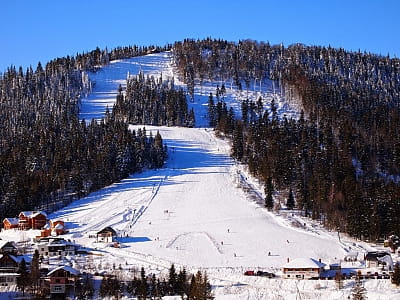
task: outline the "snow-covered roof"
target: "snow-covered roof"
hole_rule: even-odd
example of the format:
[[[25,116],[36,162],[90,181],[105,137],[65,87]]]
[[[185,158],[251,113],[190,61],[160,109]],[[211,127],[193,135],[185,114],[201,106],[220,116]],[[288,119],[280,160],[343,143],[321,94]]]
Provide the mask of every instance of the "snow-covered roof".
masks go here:
[[[106,227],[98,232],[97,233],[97,234],[101,234],[110,233],[114,236],[116,236],[117,235],[115,230],[111,227],[110,226]]]
[[[62,224],[58,223],[54,228],[55,229],[64,229],[64,226]]]
[[[325,266],[325,264],[316,260],[312,258],[297,258],[287,263],[282,267],[285,268],[320,268]]]
[[[15,247],[13,244],[13,242],[10,242],[6,240],[0,240],[0,250],[2,248],[9,243],[13,246]]]
[[[60,266],[56,268],[51,271],[47,274],[49,276],[55,272],[59,270],[64,270],[74,275],[79,275],[79,271],[69,266]]]
[[[380,257],[381,258],[386,256],[390,256],[390,254],[388,252],[384,251],[370,251],[372,252],[368,252],[365,257],[365,260],[374,261],[378,261]]]
[[[19,219],[17,218],[5,218],[4,221],[6,221],[6,220],[12,225],[18,225],[18,223]]]
[[[37,216],[41,214],[42,215],[43,215],[47,217],[47,214],[45,212],[41,211],[23,211],[19,214],[22,214],[27,217],[32,218]]]
[[[47,218],[47,214],[46,213],[42,211],[37,211],[39,212],[34,212],[32,215],[32,217],[35,217],[41,214],[42,215],[46,216]]]
[[[23,259],[24,259],[26,263],[30,264],[32,260],[32,257],[27,255],[9,255],[10,259],[11,257],[15,262],[19,264],[22,260]]]
[[[20,211],[20,216],[22,214],[27,217],[31,217],[31,215],[35,212],[31,211],[22,211],[21,213]]]

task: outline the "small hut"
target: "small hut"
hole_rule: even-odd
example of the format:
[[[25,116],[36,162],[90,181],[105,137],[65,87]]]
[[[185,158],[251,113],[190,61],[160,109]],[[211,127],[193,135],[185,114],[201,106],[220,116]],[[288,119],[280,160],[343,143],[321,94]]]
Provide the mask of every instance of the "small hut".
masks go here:
[[[97,238],[97,242],[111,243],[116,241],[117,234],[115,230],[109,226],[96,233]]]

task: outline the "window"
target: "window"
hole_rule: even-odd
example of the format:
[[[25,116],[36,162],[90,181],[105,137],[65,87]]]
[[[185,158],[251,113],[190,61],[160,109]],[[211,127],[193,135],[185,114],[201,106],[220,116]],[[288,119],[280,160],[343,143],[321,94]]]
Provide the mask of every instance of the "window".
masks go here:
[[[60,283],[60,279],[58,278],[56,278],[55,281],[55,283]]]
[[[56,292],[62,292],[63,291],[62,286],[58,285],[57,285],[53,287],[53,291]]]

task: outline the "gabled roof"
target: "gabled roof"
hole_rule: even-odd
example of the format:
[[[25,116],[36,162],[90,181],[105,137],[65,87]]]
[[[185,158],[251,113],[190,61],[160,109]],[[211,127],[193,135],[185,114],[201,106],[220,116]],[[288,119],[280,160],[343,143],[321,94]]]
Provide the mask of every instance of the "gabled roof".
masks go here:
[[[8,246],[13,246],[15,249],[16,247],[13,242],[8,241],[4,240],[0,240],[0,249],[1,249],[8,244],[11,244]]]
[[[6,218],[2,221],[5,222],[6,220],[12,225],[18,225],[18,223],[19,219],[17,218]]]
[[[41,211],[23,211],[19,213],[21,214],[20,215],[22,214],[27,217],[30,218],[32,218],[37,216],[41,214],[42,215],[46,216],[47,218],[47,214],[45,212]]]
[[[64,229],[64,226],[60,223],[59,223],[53,228],[58,229]]]
[[[25,255],[10,255],[8,256],[18,264],[22,261],[23,258],[27,264],[30,264],[32,260],[32,257]]]
[[[378,259],[386,256],[390,256],[391,255],[387,252],[383,251],[374,251],[372,252],[368,252],[365,257],[365,260],[374,261],[378,261]]]
[[[41,214],[42,215],[46,217],[47,217],[47,214],[46,213],[42,211],[37,211],[39,212],[34,212],[32,215],[32,217],[35,217]]]
[[[100,231],[98,232],[97,233],[97,234],[101,234],[111,232],[112,234],[112,235],[116,236],[117,234],[115,230],[109,226],[107,227],[106,227]]]
[[[320,262],[319,261],[312,258],[298,258],[289,262],[282,267],[285,268],[320,268],[325,266],[325,264]]]
[[[48,276],[52,275],[54,273],[59,270],[63,270],[70,273],[71,274],[75,275],[79,275],[79,271],[69,266],[60,266],[56,268],[49,272],[47,275]]]

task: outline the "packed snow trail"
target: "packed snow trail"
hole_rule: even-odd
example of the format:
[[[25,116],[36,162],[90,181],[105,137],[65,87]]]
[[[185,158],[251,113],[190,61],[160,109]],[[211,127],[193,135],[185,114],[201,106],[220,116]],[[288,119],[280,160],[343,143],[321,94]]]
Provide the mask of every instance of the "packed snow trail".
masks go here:
[[[66,218],[78,234],[74,235],[75,240],[87,238],[85,233],[107,226],[112,226],[119,232],[126,251],[131,247],[135,252],[145,253],[184,265],[202,267],[214,267],[261,266],[278,268],[290,259],[300,256],[326,259],[343,256],[343,248],[336,239],[330,236],[322,236],[287,226],[257,203],[250,202],[244,192],[235,186],[235,162],[229,157],[230,147],[227,141],[216,138],[212,130],[207,128],[187,128],[146,126],[147,132],[159,130],[169,149],[169,157],[164,169],[149,170],[131,177],[93,194],[53,215]],[[99,108],[97,99],[108,99],[107,104],[111,107],[120,84],[124,86],[126,77],[142,72],[146,75],[174,78],[175,85],[183,86],[175,75],[171,63],[170,53],[166,52],[112,62],[94,74],[90,74],[91,80],[95,82],[92,95],[83,101],[81,118],[103,116],[90,113],[104,112],[105,106]],[[217,84],[208,82],[201,87],[196,87],[194,101],[189,104],[194,107],[198,124],[206,124],[204,117],[208,94],[214,91]],[[243,91],[227,88],[225,99],[229,106],[240,107]],[[257,91],[246,91],[245,96],[258,97]],[[279,99],[278,104],[282,108],[288,106]],[[269,90],[268,86],[261,89],[266,94]],[[261,193],[256,192],[260,198]]]

